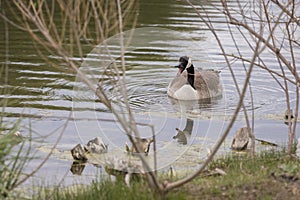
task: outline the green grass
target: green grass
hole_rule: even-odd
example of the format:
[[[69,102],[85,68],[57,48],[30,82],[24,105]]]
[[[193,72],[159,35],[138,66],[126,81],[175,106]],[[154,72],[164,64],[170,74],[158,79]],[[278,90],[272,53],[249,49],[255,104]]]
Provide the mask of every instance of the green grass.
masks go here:
[[[22,180],[22,172],[25,167],[25,165],[32,159],[28,156],[30,152],[30,144],[26,146],[24,138],[14,135],[15,131],[18,130],[19,124],[21,122],[16,122],[12,128],[8,129],[0,122],[0,129],[4,129],[11,130],[3,134],[0,130],[0,191],[0,199],[5,198],[14,198],[15,196],[14,189],[18,187]]]
[[[184,191],[188,198],[195,199],[275,199],[300,199],[300,181],[290,180],[298,177],[300,178],[299,174],[300,170],[299,160],[294,158],[288,158],[284,152],[278,152],[272,151],[270,152],[263,152],[254,159],[252,159],[247,155],[241,155],[227,156],[212,162],[209,167],[211,171],[217,167],[223,170],[228,174],[223,176],[214,176],[202,178],[200,177],[196,179],[182,188],[176,191],[181,193]]]
[[[300,177],[300,164],[298,159],[287,157],[285,152],[270,151],[268,152],[263,152],[252,159],[247,155],[228,155],[223,158],[218,159],[214,161],[209,165],[208,169],[212,171],[216,168],[221,169],[227,173],[226,175],[200,176],[182,187],[171,191],[167,194],[166,199],[300,199],[300,181],[293,180],[289,178]],[[113,182],[109,180],[101,181],[96,181],[88,186],[76,186],[64,188],[57,188],[53,189],[45,188],[40,191],[33,199],[57,199],[65,200],[74,199],[78,200],[99,199],[159,199],[150,190],[147,183],[143,181],[139,182],[133,182],[131,187],[126,186],[123,182]]]
[[[139,182],[134,182],[129,188],[125,183],[121,182],[113,182],[109,180],[106,180],[101,182],[95,181],[91,185],[87,186],[83,186],[81,185],[64,188],[44,188],[40,190],[38,194],[32,198],[38,200],[42,199],[63,200],[70,200],[74,199],[79,200],[91,200],[100,199],[107,200],[116,199],[149,200],[153,200],[158,198],[152,193],[147,185],[147,183],[143,181]],[[177,195],[175,196],[170,195],[167,199],[185,199],[183,195]]]

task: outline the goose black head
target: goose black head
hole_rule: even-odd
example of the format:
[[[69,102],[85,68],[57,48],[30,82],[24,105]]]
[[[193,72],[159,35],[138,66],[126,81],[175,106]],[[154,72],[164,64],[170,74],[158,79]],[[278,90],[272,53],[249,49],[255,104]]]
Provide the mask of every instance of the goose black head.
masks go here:
[[[179,58],[179,65],[175,66],[175,67],[179,69],[178,73],[179,75],[186,69],[190,68],[192,65],[191,58],[190,58],[187,56],[183,56]]]
[[[188,83],[195,89],[194,84],[194,67],[192,63],[191,58],[190,58],[186,56],[183,56],[179,58],[179,65],[174,67],[176,67],[179,68],[178,73],[177,75],[181,75],[184,70],[187,70],[187,75],[188,73],[187,79]]]

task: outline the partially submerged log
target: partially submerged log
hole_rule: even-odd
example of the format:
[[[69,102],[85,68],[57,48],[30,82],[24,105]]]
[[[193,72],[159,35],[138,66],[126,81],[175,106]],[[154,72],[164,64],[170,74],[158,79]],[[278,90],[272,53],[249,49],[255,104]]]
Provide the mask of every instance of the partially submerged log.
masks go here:
[[[277,146],[279,145],[265,140],[257,139],[255,137],[255,140],[259,142],[263,145],[276,146]]]
[[[247,127],[243,127],[243,128],[237,130],[237,131],[234,137],[231,145],[231,149],[238,151],[241,151],[246,149],[249,142],[249,131],[250,131]]]

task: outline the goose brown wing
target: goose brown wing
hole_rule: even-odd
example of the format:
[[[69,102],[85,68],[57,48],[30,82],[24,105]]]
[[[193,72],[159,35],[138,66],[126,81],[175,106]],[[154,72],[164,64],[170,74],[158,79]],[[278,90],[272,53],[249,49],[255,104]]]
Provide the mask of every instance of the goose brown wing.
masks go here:
[[[213,97],[220,96],[222,93],[222,87],[220,81],[218,72],[213,70],[200,70],[195,72],[195,87],[196,89],[202,97]]]

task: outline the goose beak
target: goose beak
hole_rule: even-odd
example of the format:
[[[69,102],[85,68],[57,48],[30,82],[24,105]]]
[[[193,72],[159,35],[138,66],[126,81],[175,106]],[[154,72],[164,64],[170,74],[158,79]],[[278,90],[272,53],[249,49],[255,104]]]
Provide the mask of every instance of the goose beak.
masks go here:
[[[181,62],[179,62],[178,65],[174,66],[176,68],[184,68],[183,63]]]
[[[184,70],[184,68],[181,64],[177,66],[174,67],[178,68],[178,72],[177,75],[181,75]]]

